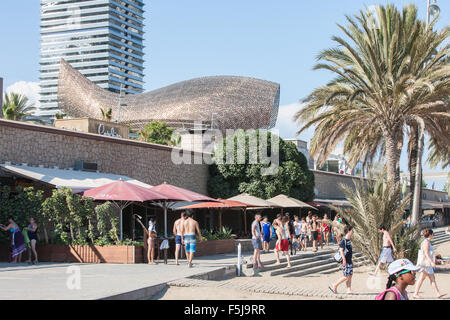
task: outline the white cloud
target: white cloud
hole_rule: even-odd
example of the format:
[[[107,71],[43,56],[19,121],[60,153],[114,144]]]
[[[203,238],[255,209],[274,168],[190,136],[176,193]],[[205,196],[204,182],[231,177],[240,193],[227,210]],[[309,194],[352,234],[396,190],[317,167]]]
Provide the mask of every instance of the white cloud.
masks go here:
[[[280,106],[276,125],[275,129],[279,130],[280,137],[285,138],[297,138],[309,142],[314,133],[314,129],[312,127],[304,132],[302,132],[300,136],[297,136],[296,132],[300,130],[301,126],[293,120],[296,112],[302,108],[302,103],[293,103],[288,105]]]
[[[29,99],[29,102],[34,104],[36,108],[35,114],[38,115],[39,113],[39,109],[40,105],[39,100],[39,83],[37,82],[31,82],[21,81],[15,83],[8,87],[7,87],[5,92],[8,93],[8,94],[12,92],[24,95]]]

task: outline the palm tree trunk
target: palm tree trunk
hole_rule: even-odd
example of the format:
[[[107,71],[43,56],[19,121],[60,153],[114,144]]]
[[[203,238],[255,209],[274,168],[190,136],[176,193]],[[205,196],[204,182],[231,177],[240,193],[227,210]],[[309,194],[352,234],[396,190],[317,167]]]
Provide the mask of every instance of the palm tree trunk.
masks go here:
[[[408,154],[409,156],[408,160],[408,164],[410,176],[410,192],[414,195],[415,183],[416,172],[417,162],[418,136],[418,132],[419,130],[418,126],[415,125],[410,127],[410,136],[408,148],[409,150]],[[411,197],[410,204],[410,213],[412,213],[412,210],[414,201],[413,197]]]
[[[422,159],[424,140],[424,124],[420,123],[418,135],[417,161],[416,164],[416,172],[413,199],[413,205],[411,215],[411,225],[417,225],[419,221],[421,212],[421,206],[422,176]]]
[[[400,178],[399,166],[400,154],[398,147],[398,143],[393,135],[388,133],[389,134],[384,134],[385,138],[386,148],[386,157],[387,175],[388,181],[395,183],[399,182]]]

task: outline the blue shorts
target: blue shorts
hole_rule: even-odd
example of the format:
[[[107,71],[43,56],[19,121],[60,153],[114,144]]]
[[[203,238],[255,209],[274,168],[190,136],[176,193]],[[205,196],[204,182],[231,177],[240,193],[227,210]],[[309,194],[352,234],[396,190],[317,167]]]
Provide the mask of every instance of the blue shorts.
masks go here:
[[[262,250],[262,248],[261,239],[252,239],[252,244],[254,249],[257,249]]]
[[[271,239],[270,234],[264,234],[263,239],[264,242],[270,243]]]
[[[181,239],[182,241],[182,239],[180,235],[176,235],[175,242],[177,246],[178,244],[181,245],[182,243]]]
[[[184,236],[184,240],[186,251],[187,252],[196,252],[196,239],[195,235],[186,235]]]
[[[342,269],[344,277],[348,277],[352,275],[353,275],[353,264],[347,264],[346,266],[342,265]]]

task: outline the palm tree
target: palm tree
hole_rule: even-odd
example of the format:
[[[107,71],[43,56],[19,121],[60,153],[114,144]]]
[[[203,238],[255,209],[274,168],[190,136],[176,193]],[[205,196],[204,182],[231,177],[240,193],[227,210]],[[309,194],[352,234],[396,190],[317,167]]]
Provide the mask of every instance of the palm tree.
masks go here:
[[[5,100],[3,104],[2,109],[3,116],[6,120],[25,121],[37,121],[29,117],[32,116],[32,112],[36,109],[34,105],[28,103],[29,99],[23,95],[11,92],[11,93],[5,95]]]
[[[434,168],[441,164],[441,168],[443,169],[447,168],[450,164],[450,144],[444,145],[439,141],[434,139],[430,139],[429,148],[430,152],[427,161],[430,165],[431,168]],[[450,127],[447,123],[447,130],[450,130]]]
[[[111,121],[112,117],[112,108],[110,108],[106,110],[105,110],[102,108],[100,108],[102,116],[102,120],[105,121]]]
[[[350,207],[333,207],[355,231],[352,241],[355,248],[362,253],[374,264],[376,264],[382,248],[382,238],[377,228],[382,224],[389,231],[396,245],[398,258],[404,258],[415,259],[419,245],[417,239],[411,236],[416,232],[416,228],[403,229],[403,214],[405,209],[409,202],[410,194],[402,199],[401,188],[399,183],[389,187],[386,179],[381,174],[373,178],[375,179],[354,181],[354,189],[347,185],[341,184],[340,187],[344,192],[347,198],[350,203]]]
[[[375,16],[362,12],[353,18],[347,15],[348,27],[338,26],[351,41],[336,36],[332,39],[340,46],[320,52],[317,59],[322,61],[313,68],[329,70],[337,76],[326,85],[315,89],[304,101],[307,105],[296,113],[294,119],[303,125],[298,134],[312,126],[316,126],[315,133],[311,142],[311,155],[318,157],[319,165],[323,164],[328,156],[340,142],[344,141],[344,150],[353,165],[361,159],[369,163],[376,155],[383,156],[386,160],[387,174],[389,180],[395,183],[399,181],[399,163],[405,128],[410,127],[422,128],[433,138],[447,145],[450,141],[449,132],[439,124],[442,119],[447,121],[450,116],[448,105],[450,70],[449,66],[448,47],[440,48],[450,33],[448,26],[439,32],[435,32],[422,21],[417,19],[417,8],[413,5],[407,5],[401,13],[392,5],[376,7]]]

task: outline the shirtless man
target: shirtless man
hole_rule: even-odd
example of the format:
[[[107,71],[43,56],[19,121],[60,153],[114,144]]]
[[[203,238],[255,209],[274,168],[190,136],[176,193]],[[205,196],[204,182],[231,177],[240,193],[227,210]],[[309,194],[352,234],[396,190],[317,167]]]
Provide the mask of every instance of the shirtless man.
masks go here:
[[[389,263],[393,262],[392,251],[395,252],[397,251],[395,247],[391,237],[389,233],[384,226],[380,226],[379,228],[379,232],[383,233],[383,248],[380,255],[377,266],[374,272],[369,274],[374,275],[376,275],[378,271],[381,266],[381,264]]]
[[[308,226],[306,222],[305,218],[302,218],[301,228],[300,237],[300,241],[303,251],[306,251],[307,247],[307,238]]]
[[[310,226],[311,238],[313,242],[313,252],[315,252],[318,250],[317,247],[318,234],[320,230],[320,225],[316,215],[314,215],[309,225]]]
[[[290,237],[288,223],[288,219],[285,215],[282,219],[282,223],[277,225],[275,228],[278,240],[277,241],[275,248],[275,252],[277,261],[277,265],[281,264],[279,257],[279,252],[281,251],[285,256],[286,254],[288,264],[286,268],[290,268],[291,266],[289,251],[289,239]]]
[[[193,258],[196,251],[196,230],[199,236],[199,240],[202,241],[202,237],[200,231],[198,222],[193,219],[193,214],[191,210],[186,210],[185,215],[185,219],[182,225],[181,232],[182,242],[185,246],[188,262],[189,268],[192,268],[193,264],[192,263]]]
[[[282,215],[280,212],[278,215],[277,213],[276,219],[274,219],[272,224],[275,229],[276,225],[282,224],[281,223],[281,219]]]
[[[185,213],[184,210],[181,214],[181,217],[174,222],[173,230],[173,234],[176,236],[175,239],[176,246],[175,249],[175,257],[176,265],[179,265],[178,258],[179,258],[180,250],[182,246],[181,226],[183,223],[185,219]]]

